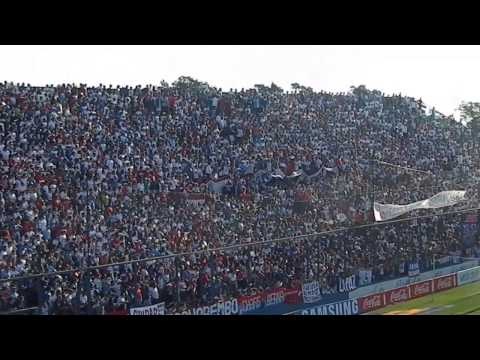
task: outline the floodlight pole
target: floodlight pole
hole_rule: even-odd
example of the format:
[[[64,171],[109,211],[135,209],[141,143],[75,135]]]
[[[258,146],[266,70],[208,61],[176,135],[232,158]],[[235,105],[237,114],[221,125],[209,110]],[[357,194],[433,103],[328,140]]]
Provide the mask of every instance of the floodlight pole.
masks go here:
[[[432,292],[431,293],[432,295],[431,300],[433,304],[434,301],[434,295],[435,291],[434,290],[435,282],[436,281],[432,280],[432,290],[431,288]],[[433,255],[433,271],[435,271],[435,261],[436,261],[435,257],[436,257],[434,253]],[[435,275],[434,273],[434,278],[432,279],[435,279]]]
[[[464,140],[465,127],[463,121],[461,121],[461,136],[462,156],[461,173],[462,185],[466,185],[464,184],[465,180],[465,175],[464,170],[466,158],[465,159]]]
[[[371,185],[371,210],[374,217],[374,211],[375,193],[375,189],[374,170],[374,163],[375,161],[373,157],[373,153],[372,152],[372,157],[370,161],[370,167]]]

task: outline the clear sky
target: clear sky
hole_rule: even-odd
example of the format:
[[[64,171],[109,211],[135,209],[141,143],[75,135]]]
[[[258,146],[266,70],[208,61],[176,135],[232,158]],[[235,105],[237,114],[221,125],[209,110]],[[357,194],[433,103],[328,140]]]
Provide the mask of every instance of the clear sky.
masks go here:
[[[224,89],[250,87],[258,83],[268,85],[273,82],[285,89],[289,89],[291,83],[296,82],[319,90],[348,92],[350,86],[363,84],[389,94],[400,92],[405,95],[422,98],[428,107],[435,106],[437,110],[447,115],[454,113],[461,101],[480,101],[480,46],[293,46],[269,46],[265,45],[245,46],[231,45],[107,46],[103,45],[89,46],[2,46],[0,48],[0,81],[26,82],[35,85],[66,83],[106,84],[119,85],[159,84],[162,79],[171,82],[182,75],[190,76]]]

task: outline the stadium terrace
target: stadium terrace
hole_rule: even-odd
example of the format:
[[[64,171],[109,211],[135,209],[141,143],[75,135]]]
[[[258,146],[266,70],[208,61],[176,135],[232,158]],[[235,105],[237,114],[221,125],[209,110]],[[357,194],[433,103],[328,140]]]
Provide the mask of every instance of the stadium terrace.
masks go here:
[[[476,214],[459,213],[320,235],[335,229],[373,223],[372,198],[382,203],[405,204],[423,200],[445,190],[467,190],[467,200],[448,209],[471,209],[476,202],[479,152],[471,129],[434,111],[427,113],[421,100],[358,87],[347,93],[314,92],[302,86],[287,92],[274,85],[227,91],[184,77],[171,85],[132,87],[65,85],[42,87],[4,83],[0,87],[0,312],[26,310],[38,314],[129,314],[240,313],[283,305],[293,307],[346,293],[357,287],[401,276],[413,268],[423,272],[432,268],[435,260],[447,256],[480,257],[480,244],[476,235]],[[372,167],[370,158],[432,174],[416,173],[379,163]],[[408,216],[426,214],[419,209]],[[163,256],[160,260],[134,261]],[[428,213],[441,214],[443,208]],[[322,313],[330,307],[318,307]],[[265,244],[248,245],[265,240]]]

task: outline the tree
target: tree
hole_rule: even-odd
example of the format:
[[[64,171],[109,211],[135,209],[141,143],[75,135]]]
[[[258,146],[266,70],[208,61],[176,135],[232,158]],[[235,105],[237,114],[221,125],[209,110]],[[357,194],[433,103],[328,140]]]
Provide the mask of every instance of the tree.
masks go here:
[[[254,86],[259,92],[264,91],[268,88],[265,85],[261,84],[255,84]]]
[[[274,83],[272,82],[271,86],[270,87],[273,92],[276,92],[283,93],[283,89]]]
[[[367,95],[369,92],[365,85],[359,85],[358,87],[352,86],[350,87],[351,93],[355,95],[360,97],[363,95]]]
[[[467,126],[471,127],[473,135],[477,138],[480,128],[480,102],[462,102],[458,109],[460,111],[460,115],[462,122],[466,122]]]
[[[180,76],[176,81],[172,83],[172,87],[177,87],[183,89],[188,88],[203,89],[208,88],[208,84],[204,82],[201,82],[188,76]]]
[[[313,93],[313,89],[310,87],[306,87],[308,86],[301,85],[297,83],[292,83],[291,86],[292,89],[296,91],[308,93]]]

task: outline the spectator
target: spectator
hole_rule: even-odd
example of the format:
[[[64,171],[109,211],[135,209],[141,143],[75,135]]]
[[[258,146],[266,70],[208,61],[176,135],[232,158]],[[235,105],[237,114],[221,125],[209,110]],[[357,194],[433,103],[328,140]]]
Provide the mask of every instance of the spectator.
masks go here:
[[[258,241],[310,234],[371,221],[370,184],[375,181],[376,202],[407,203],[423,199],[445,189],[476,187],[478,152],[469,129],[442,116],[428,116],[421,101],[396,95],[388,96],[361,87],[348,94],[316,93],[305,90],[286,93],[276,86],[226,92],[185,78],[172,86],[120,87],[69,85],[42,87],[4,83],[0,87],[0,278],[73,269]],[[0,292],[0,309],[4,311],[38,305],[41,313],[113,313],[132,307],[166,302],[168,312],[209,303],[294,282],[320,279],[324,293],[332,292],[337,279],[365,267],[372,268],[375,280],[399,275],[399,261],[419,260],[423,269],[430,267],[433,255],[464,251],[459,232],[460,215],[441,223],[423,220],[354,232],[344,232],[318,238],[239,248],[232,251],[202,253],[171,260],[112,266],[81,274],[75,273],[45,279],[3,283]],[[373,155],[380,160],[433,173],[430,178],[379,164],[372,175],[367,161]],[[477,196],[470,196],[470,201],[456,207],[470,207]]]

